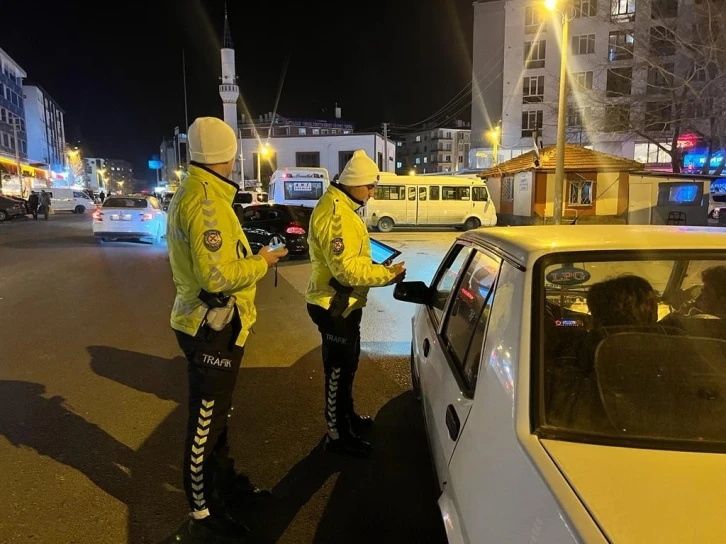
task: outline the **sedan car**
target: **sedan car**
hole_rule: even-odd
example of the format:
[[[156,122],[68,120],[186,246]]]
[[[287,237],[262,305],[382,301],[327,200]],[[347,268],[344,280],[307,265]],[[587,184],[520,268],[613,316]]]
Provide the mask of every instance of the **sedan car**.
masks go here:
[[[505,542],[671,543],[724,541],[721,514],[726,504],[726,247],[720,229],[670,226],[547,226],[476,230],[462,235],[446,255],[430,286],[415,281],[398,284],[394,297],[419,304],[413,319],[411,363],[413,390],[420,399],[440,494],[438,502],[450,544]]]
[[[167,215],[161,208],[160,204],[156,198],[150,195],[138,194],[140,195],[116,196],[107,197],[102,206],[98,207],[93,214],[93,233],[97,241],[102,242],[109,240],[138,240],[147,239],[158,243],[166,233]]]
[[[14,198],[11,198],[0,194],[0,222],[1,222],[25,216],[26,211],[24,203]]]
[[[273,238],[279,238],[285,243],[290,255],[304,256],[308,254],[309,248],[307,238],[310,219],[313,209],[308,207],[276,204],[262,204],[249,206],[241,209],[242,227],[254,253],[258,252],[261,248],[269,244]]]

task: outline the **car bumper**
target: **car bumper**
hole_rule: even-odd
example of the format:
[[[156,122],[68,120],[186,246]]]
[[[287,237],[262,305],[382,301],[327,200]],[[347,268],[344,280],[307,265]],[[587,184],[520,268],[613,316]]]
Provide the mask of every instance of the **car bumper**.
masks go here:
[[[100,237],[114,239],[130,239],[148,237],[153,236],[153,234],[147,231],[139,230],[133,231],[94,231],[94,237]]]

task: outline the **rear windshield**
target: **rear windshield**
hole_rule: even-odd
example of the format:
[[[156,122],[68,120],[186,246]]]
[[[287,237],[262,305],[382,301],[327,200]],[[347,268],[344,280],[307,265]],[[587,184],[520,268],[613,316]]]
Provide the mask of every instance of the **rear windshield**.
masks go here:
[[[104,208],[137,208],[142,209],[147,207],[147,200],[142,198],[131,198],[115,197],[111,197],[106,199],[103,205]]]
[[[257,193],[257,201],[261,203],[264,203],[268,202],[268,194],[266,193]]]
[[[624,440],[635,446],[726,451],[726,252],[721,251],[705,258],[697,255],[674,258],[666,254],[650,259],[637,254],[617,260],[607,260],[577,256],[550,262],[540,268],[536,282],[541,295],[540,353],[543,363],[541,398],[541,432],[576,441],[607,443]]]
[[[305,225],[309,225],[310,219],[314,208],[308,207],[298,206],[291,209],[296,221],[300,222],[300,223]]]

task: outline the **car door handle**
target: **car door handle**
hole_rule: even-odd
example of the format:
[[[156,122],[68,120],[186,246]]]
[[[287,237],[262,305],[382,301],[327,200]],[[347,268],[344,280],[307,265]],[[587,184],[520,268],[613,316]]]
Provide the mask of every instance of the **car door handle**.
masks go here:
[[[425,339],[423,343],[423,349],[424,357],[427,357],[429,353],[430,349],[430,343],[428,339]]]
[[[446,412],[446,423],[449,433],[450,438],[454,441],[457,439],[460,431],[460,421],[455,409],[453,405],[448,405]]]

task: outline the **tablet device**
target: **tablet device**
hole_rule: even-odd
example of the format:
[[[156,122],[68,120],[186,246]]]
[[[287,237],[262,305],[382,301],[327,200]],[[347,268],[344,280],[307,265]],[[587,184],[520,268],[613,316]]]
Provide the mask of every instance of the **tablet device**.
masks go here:
[[[370,239],[372,261],[376,264],[382,264],[389,263],[402,254],[401,252],[377,240]]]

